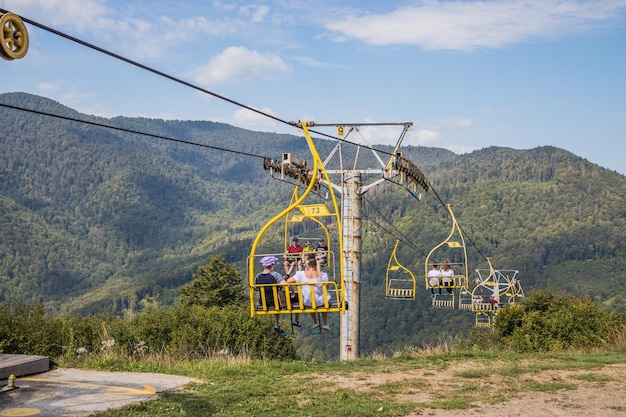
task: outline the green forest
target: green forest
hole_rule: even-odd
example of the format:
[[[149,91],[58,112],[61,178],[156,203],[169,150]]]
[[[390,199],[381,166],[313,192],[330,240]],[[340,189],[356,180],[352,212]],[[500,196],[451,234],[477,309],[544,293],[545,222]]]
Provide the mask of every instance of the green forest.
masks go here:
[[[57,115],[53,117],[0,106],[0,304],[19,302],[42,304],[47,311],[92,315],[105,314],[129,316],[148,307],[171,306],[178,300],[180,287],[190,282],[195,271],[217,254],[240,271],[242,283],[247,283],[246,262],[254,237],[268,220],[288,206],[294,186],[272,178],[263,168],[263,157],[279,159],[284,151],[307,159],[308,149],[303,136],[255,132],[209,121],[175,121],[119,117],[107,119],[81,114],[47,98],[21,93],[0,94],[0,103]],[[384,300],[386,266],[397,238],[402,240],[396,257],[419,276],[423,273],[425,256],[450,230],[451,220],[442,203],[452,204],[459,224],[467,234],[470,272],[487,267],[484,257],[489,257],[497,268],[520,270],[519,278],[526,292],[539,288],[586,297],[607,311],[626,312],[626,178],[564,150],[549,146],[526,150],[492,147],[461,155],[439,148],[404,146],[400,151],[424,173],[433,186],[419,201],[398,185],[383,183],[365,193],[362,210],[364,214],[361,309],[361,350],[365,352],[400,350],[405,346],[424,346],[469,330],[475,322],[471,312],[430,309],[430,294],[424,289],[414,301]],[[306,338],[298,341],[300,351],[338,352],[339,338]],[[364,168],[377,164],[371,153],[344,142],[342,150],[345,159],[358,158]],[[315,139],[321,158],[333,151],[336,141]],[[117,130],[69,120],[62,117],[115,126]],[[374,146],[382,152],[391,153],[392,147]],[[158,137],[135,134],[128,131],[144,132]],[[164,139],[194,142],[197,146]],[[330,326],[338,329],[335,316]],[[279,248],[282,236],[275,234]]]

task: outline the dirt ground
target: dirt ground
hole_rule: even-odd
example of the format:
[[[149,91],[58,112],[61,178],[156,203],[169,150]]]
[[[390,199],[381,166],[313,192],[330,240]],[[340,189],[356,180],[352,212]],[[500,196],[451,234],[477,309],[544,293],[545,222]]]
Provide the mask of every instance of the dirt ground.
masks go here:
[[[607,417],[617,416],[626,417],[626,364],[615,364],[589,370],[556,370],[534,371],[513,376],[493,375],[485,376],[485,364],[468,362],[445,369],[422,369],[394,371],[390,369],[384,373],[352,373],[342,376],[334,375],[320,376],[324,380],[320,386],[349,389],[365,394],[394,392],[396,402],[408,402],[416,404],[417,411],[407,416],[430,416],[441,417],[466,416],[499,417],[508,416],[541,417],[545,416],[590,417],[598,416]],[[445,399],[461,398],[466,400],[467,408],[460,409],[456,406],[446,407]]]

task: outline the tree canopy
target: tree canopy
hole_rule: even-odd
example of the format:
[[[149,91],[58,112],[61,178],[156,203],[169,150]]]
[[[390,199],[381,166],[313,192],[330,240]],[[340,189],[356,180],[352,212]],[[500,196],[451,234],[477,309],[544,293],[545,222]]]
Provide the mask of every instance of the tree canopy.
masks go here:
[[[193,276],[192,281],[184,285],[180,289],[180,296],[179,300],[182,305],[197,305],[205,307],[219,307],[236,306],[241,305],[245,301],[244,294],[244,287],[241,278],[241,274],[233,265],[227,264],[220,255],[216,255],[212,259],[209,264],[200,266],[197,271]]]

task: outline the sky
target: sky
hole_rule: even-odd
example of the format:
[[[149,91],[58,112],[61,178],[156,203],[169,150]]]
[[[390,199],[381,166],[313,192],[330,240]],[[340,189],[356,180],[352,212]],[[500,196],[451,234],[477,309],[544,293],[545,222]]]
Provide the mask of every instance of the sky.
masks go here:
[[[601,166],[626,175],[626,0],[423,0],[417,1],[331,0],[219,1],[201,0],[0,0],[0,7],[228,99],[222,99],[113,58],[27,23],[30,43],[27,54],[21,60],[0,60],[0,93],[20,91],[45,96],[86,114],[221,122],[256,131],[301,134],[299,130],[280,121],[306,120],[324,124],[349,124],[414,122],[402,144],[444,148],[460,154],[491,146],[529,149],[545,145],[560,147]],[[398,126],[371,126],[362,128],[360,137],[372,144],[395,144],[401,130]],[[334,126],[324,132],[335,136]]]

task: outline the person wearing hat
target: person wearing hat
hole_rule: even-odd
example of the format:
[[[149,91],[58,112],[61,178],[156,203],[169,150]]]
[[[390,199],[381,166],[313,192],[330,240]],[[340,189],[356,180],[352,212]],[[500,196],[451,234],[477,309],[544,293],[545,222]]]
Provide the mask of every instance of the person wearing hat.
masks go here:
[[[281,274],[274,270],[274,266],[278,264],[279,262],[278,258],[271,256],[266,256],[261,259],[260,262],[264,268],[262,272],[255,276],[254,283],[259,285],[268,284],[275,284],[282,283],[286,280]],[[263,288],[267,308],[278,308],[282,305],[285,305],[285,297],[283,289],[281,287],[277,288],[277,301],[274,296],[273,286],[268,285]],[[283,331],[280,325],[280,314],[274,314],[274,330],[281,332]]]
[[[287,248],[287,252],[285,254],[285,264],[284,266],[286,271],[291,271],[296,264],[297,270],[301,269],[302,256],[304,248],[298,244],[298,237],[293,237],[291,245]]]

